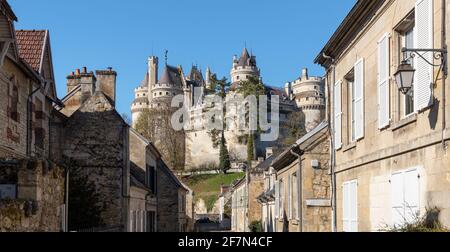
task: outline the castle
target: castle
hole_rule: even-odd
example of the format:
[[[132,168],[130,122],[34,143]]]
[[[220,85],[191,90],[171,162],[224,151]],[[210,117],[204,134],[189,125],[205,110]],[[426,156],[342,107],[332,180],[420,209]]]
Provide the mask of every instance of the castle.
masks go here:
[[[148,70],[140,86],[135,89],[135,99],[131,107],[133,124],[135,125],[144,109],[159,108],[170,105],[172,98],[178,95],[183,95],[185,105],[188,109],[191,123],[203,125],[205,118],[205,113],[210,107],[205,100],[211,93],[211,78],[213,74],[208,66],[204,77],[202,71],[194,65],[186,77],[181,66],[172,66],[167,64],[167,58],[160,79],[159,75],[159,57],[151,56],[148,60]],[[278,95],[280,108],[280,124],[286,122],[290,113],[300,110],[305,114],[305,122],[305,126],[308,131],[312,129],[320,123],[324,117],[325,109],[324,83],[321,77],[308,77],[307,69],[304,69],[300,78],[293,82],[286,84],[285,89],[276,88],[265,86],[267,95]],[[185,131],[185,170],[217,165],[219,161],[219,148],[215,148],[209,131],[205,129],[194,129]],[[227,94],[227,100],[236,95],[236,88],[251,77],[261,79],[261,71],[257,65],[256,56],[248,52],[245,47],[240,57],[234,55],[230,74],[231,86]],[[248,132],[238,129],[236,123],[224,131],[231,158],[234,165],[247,159],[247,138]],[[277,142],[263,142],[258,137],[255,141],[257,157],[266,156],[266,149],[277,145]],[[227,111],[226,117],[236,118],[237,110]],[[281,136],[287,132],[280,132]]]

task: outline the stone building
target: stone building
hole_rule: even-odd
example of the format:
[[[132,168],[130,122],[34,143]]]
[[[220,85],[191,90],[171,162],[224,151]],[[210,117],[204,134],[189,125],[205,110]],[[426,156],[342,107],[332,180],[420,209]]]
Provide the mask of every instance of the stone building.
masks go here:
[[[157,191],[158,206],[157,211],[157,222],[158,232],[182,232],[191,231],[192,225],[190,222],[193,214],[192,210],[193,208],[192,190],[183,185],[180,181],[163,161],[160,159],[158,164],[157,181],[158,186]]]
[[[56,231],[65,230],[64,197],[65,193],[64,180],[64,171],[52,156],[54,148],[50,143],[50,126],[52,119],[53,104],[57,103],[50,44],[49,31],[33,31],[15,30],[14,22],[18,19],[6,0],[0,0],[0,7],[0,174],[0,231]]]
[[[450,138],[447,119],[450,115],[449,100],[445,97],[450,92],[446,72],[437,67],[432,67],[424,59],[439,66],[440,61],[435,59],[431,53],[419,52],[423,57],[410,53],[402,53],[402,48],[415,49],[439,49],[448,47],[450,5],[450,1],[426,0],[359,0],[317,57],[315,61],[326,69],[326,82],[331,94],[330,101],[333,136],[333,165],[332,169],[335,180],[334,230],[351,232],[362,231],[377,231],[388,226],[400,225],[410,221],[418,214],[425,215],[426,209],[436,207],[441,209],[440,220],[445,226],[450,227],[450,165],[448,142]],[[401,93],[393,77],[402,61],[415,67],[413,87]]]
[[[259,201],[266,207],[263,210],[263,219],[264,227],[267,232],[331,232],[331,178],[329,175],[329,157],[330,159],[328,129],[328,124],[324,122],[297,141],[295,145],[274,158],[270,169],[267,169],[265,192],[259,196]]]
[[[249,232],[248,213],[248,196],[247,189],[248,189],[247,185],[246,176],[233,184],[232,195],[232,201],[231,206],[232,210],[231,223],[231,230],[234,232]]]

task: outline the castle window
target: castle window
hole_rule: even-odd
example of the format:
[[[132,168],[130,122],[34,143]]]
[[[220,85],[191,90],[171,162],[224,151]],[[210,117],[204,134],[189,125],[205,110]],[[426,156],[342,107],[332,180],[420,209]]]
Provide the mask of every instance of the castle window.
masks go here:
[[[169,96],[169,92],[166,92],[166,96]]]
[[[160,92],[159,95],[162,96],[162,92]]]

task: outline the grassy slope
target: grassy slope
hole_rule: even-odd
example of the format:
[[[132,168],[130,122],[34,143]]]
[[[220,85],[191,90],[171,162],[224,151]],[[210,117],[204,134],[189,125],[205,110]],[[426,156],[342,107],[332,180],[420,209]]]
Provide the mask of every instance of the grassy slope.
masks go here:
[[[241,178],[246,174],[243,173],[238,173],[234,174],[230,174],[224,175],[225,174],[215,175],[197,175],[189,177],[184,179],[184,182],[193,190],[195,194],[196,200],[200,199],[204,200],[209,211],[211,211],[215,204],[218,199],[220,193],[220,189],[221,185],[230,185],[234,181]]]

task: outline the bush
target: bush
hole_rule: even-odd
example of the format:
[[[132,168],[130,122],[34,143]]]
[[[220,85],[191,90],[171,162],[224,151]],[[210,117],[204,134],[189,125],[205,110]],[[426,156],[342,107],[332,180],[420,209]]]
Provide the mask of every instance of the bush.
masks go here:
[[[259,233],[263,232],[263,228],[262,223],[261,221],[253,221],[249,226],[250,232],[255,233]]]
[[[417,214],[413,221],[409,222],[405,220],[403,224],[399,225],[395,225],[392,227],[388,227],[380,231],[395,232],[449,232],[449,230],[440,222],[439,218],[441,211],[439,208],[431,208],[426,211],[424,217]]]

